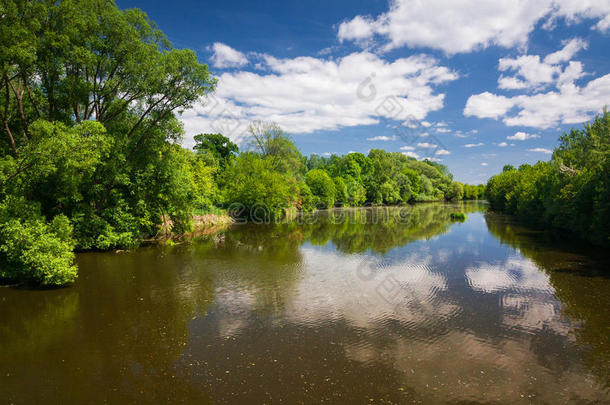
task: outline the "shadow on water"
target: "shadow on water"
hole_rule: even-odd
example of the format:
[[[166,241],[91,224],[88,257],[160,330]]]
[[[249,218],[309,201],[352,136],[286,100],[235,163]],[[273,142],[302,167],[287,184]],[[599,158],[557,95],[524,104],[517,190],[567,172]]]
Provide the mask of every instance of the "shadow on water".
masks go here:
[[[563,305],[563,312],[565,316],[580,322],[582,326],[573,331],[584,353],[585,364],[610,387],[610,257],[607,252],[584,244],[542,231],[531,230],[518,224],[509,217],[494,213],[487,213],[485,219],[490,233],[504,244],[509,245],[534,262],[537,266],[548,274],[550,283],[554,288],[556,296]]]

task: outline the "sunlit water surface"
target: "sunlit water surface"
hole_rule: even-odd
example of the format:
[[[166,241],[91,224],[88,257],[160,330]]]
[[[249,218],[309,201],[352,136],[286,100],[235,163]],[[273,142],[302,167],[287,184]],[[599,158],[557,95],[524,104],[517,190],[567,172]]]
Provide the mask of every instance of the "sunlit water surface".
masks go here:
[[[144,247],[132,252],[78,254],[80,278],[74,286],[53,291],[0,288],[0,403],[125,403],[154,401],[160,403],[410,403],[414,402],[547,403],[610,402],[610,266],[599,254],[549,240],[547,235],[520,227],[504,216],[485,212],[484,203],[428,204],[402,209],[352,209],[323,212],[283,225],[237,225],[217,235],[174,247]],[[450,211],[467,211],[468,219],[463,223],[449,221]]]

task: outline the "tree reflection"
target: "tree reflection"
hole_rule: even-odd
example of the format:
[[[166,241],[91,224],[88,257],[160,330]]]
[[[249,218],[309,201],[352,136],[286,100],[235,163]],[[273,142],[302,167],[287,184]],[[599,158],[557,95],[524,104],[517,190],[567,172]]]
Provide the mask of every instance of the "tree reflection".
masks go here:
[[[225,233],[223,242],[231,247],[239,246],[260,251],[272,259],[298,260],[298,247],[305,242],[320,246],[332,243],[342,253],[361,253],[367,251],[383,255],[393,248],[405,245],[418,240],[427,239],[446,233],[452,224],[450,216],[451,212],[460,211],[467,213],[479,211],[486,205],[479,202],[461,202],[452,204],[419,204],[400,207],[387,207],[344,209],[337,209],[304,214],[297,219],[286,223],[270,224],[235,225]]]
[[[556,297],[562,302],[564,315],[581,323],[580,327],[576,329],[575,336],[584,351],[583,358],[585,363],[600,379],[605,386],[610,388],[610,334],[608,330],[608,322],[610,316],[610,260],[606,256],[555,238],[541,231],[536,231],[520,226],[507,217],[487,212],[485,219],[490,233],[504,244],[509,245],[531,260],[548,274],[550,283],[554,287]]]
[[[0,316],[3,320],[0,329],[0,372],[12,378],[3,386],[3,399],[18,402],[44,403],[44,398],[52,398],[56,401],[85,403],[93,398],[101,402],[152,402],[161,398],[172,398],[176,396],[201,403],[209,402],[205,394],[185,378],[177,378],[186,370],[175,368],[175,362],[189,342],[188,322],[197,312],[204,312],[213,301],[212,289],[208,279],[194,274],[192,269],[181,257],[154,249],[142,249],[130,254],[88,254],[78,256],[79,264],[83,270],[76,285],[64,289],[48,291],[24,291],[7,289],[0,298]],[[32,391],[31,386],[46,387]]]

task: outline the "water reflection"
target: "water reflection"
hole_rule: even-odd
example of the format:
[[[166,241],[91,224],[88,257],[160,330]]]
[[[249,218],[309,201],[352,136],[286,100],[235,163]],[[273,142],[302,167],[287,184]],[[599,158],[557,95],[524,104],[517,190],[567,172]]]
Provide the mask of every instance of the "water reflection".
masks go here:
[[[0,345],[0,383],[7,389],[0,398],[21,403],[46,401],[87,402],[96,397],[114,403],[147,400],[230,403],[295,402],[469,402],[581,402],[609,400],[608,314],[610,283],[601,271],[604,260],[540,240],[499,216],[484,212],[485,205],[469,203],[456,205],[428,204],[415,206],[407,215],[396,209],[368,209],[322,212],[289,224],[241,225],[209,238],[175,248],[148,248],[125,254],[80,254],[81,278],[72,288],[49,291],[0,290]],[[469,214],[465,223],[451,223],[449,213],[460,209]]]

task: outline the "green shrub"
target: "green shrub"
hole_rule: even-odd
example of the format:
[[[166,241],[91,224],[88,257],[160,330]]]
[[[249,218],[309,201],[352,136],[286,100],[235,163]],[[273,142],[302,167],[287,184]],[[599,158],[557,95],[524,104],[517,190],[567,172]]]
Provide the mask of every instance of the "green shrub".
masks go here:
[[[72,226],[68,218],[63,215],[56,216],[52,221],[48,222],[30,212],[31,219],[24,219],[11,216],[15,213],[13,207],[8,206],[11,202],[0,204],[0,279],[12,282],[17,281],[48,286],[58,286],[74,281],[77,276],[77,268],[74,264],[74,255],[73,251],[75,244],[72,238]]]
[[[461,213],[452,212],[450,215],[451,220],[456,221],[464,222],[467,218],[465,214],[460,212]]]

